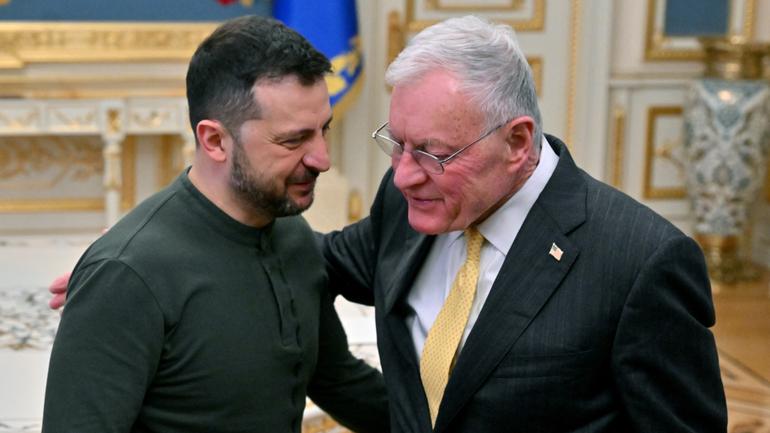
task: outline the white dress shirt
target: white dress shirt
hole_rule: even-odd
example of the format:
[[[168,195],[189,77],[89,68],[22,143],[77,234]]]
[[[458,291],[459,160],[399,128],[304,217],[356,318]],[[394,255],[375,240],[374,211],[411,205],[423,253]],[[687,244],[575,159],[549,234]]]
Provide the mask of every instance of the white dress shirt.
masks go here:
[[[549,180],[558,162],[558,157],[543,136],[540,160],[533,174],[515,194],[500,208],[479,225],[478,229],[485,239],[481,252],[479,278],[475,295],[467,323],[458,351],[462,348],[477,319],[488,296],[494,281],[502,266],[505,258],[528,213]],[[437,236],[426,259],[407,297],[407,302],[414,312],[406,317],[406,325],[410,331],[418,358],[421,358],[424,344],[428,333],[451,289],[455,276],[466,259],[466,242],[462,231],[454,231]]]

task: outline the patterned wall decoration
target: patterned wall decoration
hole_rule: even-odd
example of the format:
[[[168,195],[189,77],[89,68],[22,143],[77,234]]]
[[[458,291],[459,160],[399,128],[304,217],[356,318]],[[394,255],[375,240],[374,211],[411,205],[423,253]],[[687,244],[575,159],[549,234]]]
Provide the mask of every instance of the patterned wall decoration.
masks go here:
[[[681,33],[687,33],[688,29],[666,29],[667,11],[672,12],[677,8],[667,8],[667,2],[675,0],[648,0],[647,23],[645,49],[645,59],[654,61],[665,60],[699,60],[703,58],[703,53],[695,35],[681,35]],[[753,26],[754,20],[755,0],[729,0],[727,6],[729,14],[721,19],[729,20],[726,24],[728,35],[750,39],[754,32]],[[698,9],[699,13],[721,13],[719,8],[707,8],[699,4]],[[712,17],[712,22],[722,17]],[[699,30],[702,32],[713,33],[713,31]],[[669,26],[673,20],[668,19]]]
[[[686,197],[684,162],[682,143],[683,122],[681,106],[652,106],[648,110],[643,197],[649,199],[681,199]]]
[[[242,0],[238,2],[226,2],[214,0],[166,0],[162,2],[151,0],[133,0],[129,2],[95,2],[91,0],[72,0],[51,2],[47,0],[3,0],[0,6],[0,69],[19,69],[29,63],[154,60],[187,61],[198,44],[223,20],[245,14],[270,15],[270,3],[266,0]]]
[[[59,137],[55,136],[36,136],[32,137],[0,137],[0,212],[100,211],[104,209],[104,195],[102,182],[104,160],[102,152],[103,146],[100,137],[84,136]],[[128,209],[134,206],[135,188],[134,172],[135,168],[135,144],[129,139],[123,147],[123,156],[122,209]]]

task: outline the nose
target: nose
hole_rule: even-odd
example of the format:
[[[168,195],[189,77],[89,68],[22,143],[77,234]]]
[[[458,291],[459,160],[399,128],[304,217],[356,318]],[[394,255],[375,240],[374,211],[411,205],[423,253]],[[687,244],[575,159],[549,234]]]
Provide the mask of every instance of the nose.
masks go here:
[[[408,188],[413,187],[422,183],[427,179],[427,175],[424,169],[419,165],[410,152],[404,152],[398,161],[394,160],[392,166],[394,170],[394,183],[397,188],[402,191]]]
[[[312,139],[308,144],[308,149],[302,159],[304,165],[309,168],[322,172],[329,170],[330,166],[330,160],[328,152],[328,144],[324,136],[319,136]]]

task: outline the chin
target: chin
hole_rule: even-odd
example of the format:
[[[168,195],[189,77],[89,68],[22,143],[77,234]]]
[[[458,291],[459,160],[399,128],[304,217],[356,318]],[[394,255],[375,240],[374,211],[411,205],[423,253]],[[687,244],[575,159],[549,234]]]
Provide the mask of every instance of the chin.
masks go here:
[[[414,230],[427,235],[435,235],[447,232],[445,224],[441,224],[429,217],[419,215],[412,215],[411,211],[408,219],[410,225]]]
[[[297,209],[300,213],[305,211],[310,208],[314,201],[314,196],[312,193],[307,196],[305,196],[297,200],[292,200],[293,207]]]

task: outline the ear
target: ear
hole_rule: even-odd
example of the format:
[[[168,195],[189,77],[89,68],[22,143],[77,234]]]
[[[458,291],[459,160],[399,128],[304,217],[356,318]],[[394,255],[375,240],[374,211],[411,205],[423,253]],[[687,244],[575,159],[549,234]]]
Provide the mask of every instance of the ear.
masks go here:
[[[226,148],[231,141],[231,137],[226,128],[219,122],[214,120],[204,119],[199,122],[196,126],[196,135],[201,151],[205,154],[212,160],[216,162],[225,162],[227,158]]]
[[[521,116],[512,120],[504,126],[505,130],[505,139],[509,149],[510,162],[516,166],[518,166],[529,158],[533,152],[534,147],[533,138],[535,123],[531,117],[527,116]]]

